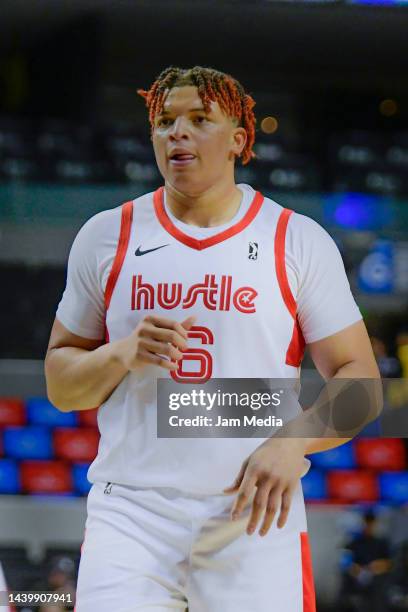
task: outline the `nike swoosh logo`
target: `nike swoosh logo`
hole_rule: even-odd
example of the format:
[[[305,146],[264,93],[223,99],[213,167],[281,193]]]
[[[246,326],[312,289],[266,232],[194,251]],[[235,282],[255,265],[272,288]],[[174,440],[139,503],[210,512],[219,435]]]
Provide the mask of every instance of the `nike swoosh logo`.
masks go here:
[[[161,245],[161,246],[146,250],[142,251],[139,246],[135,252],[136,257],[137,256],[141,256],[146,254],[157,250],[163,248],[167,246],[169,246],[169,244],[165,244],[167,245]]]

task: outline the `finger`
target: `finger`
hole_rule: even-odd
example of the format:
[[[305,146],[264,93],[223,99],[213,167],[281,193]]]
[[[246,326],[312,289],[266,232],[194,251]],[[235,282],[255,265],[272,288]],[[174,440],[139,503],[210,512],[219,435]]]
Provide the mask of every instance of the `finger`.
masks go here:
[[[139,360],[144,363],[153,364],[157,366],[162,367],[168,370],[178,370],[178,364],[172,361],[168,360],[153,353],[146,351],[141,351],[140,355]]]
[[[282,528],[286,523],[290,508],[292,499],[293,492],[289,489],[286,489],[282,496],[280,514],[278,518],[277,524],[278,528]]]
[[[243,478],[247,464],[246,460],[242,465],[238,474],[232,485],[223,489],[223,492],[230,494],[236,491],[239,487]]]
[[[257,475],[249,475],[247,470],[241,485],[240,490],[231,510],[231,515],[233,520],[238,519],[240,514],[247,504],[249,500],[257,481]]]
[[[277,486],[270,491],[267,504],[264,519],[260,531],[259,530],[260,535],[265,535],[268,531],[273,521],[277,511],[280,507],[282,492]]]
[[[171,344],[169,343],[164,343],[153,340],[149,338],[142,338],[142,347],[148,351],[148,352],[156,354],[160,356],[163,355],[169,357],[173,361],[177,361],[183,358],[183,353]]]
[[[173,329],[163,328],[157,327],[153,325],[146,325],[141,332],[140,336],[143,338],[149,338],[161,342],[167,342],[172,344],[182,351],[187,349],[188,347],[186,339],[179,333]]]
[[[187,339],[187,330],[177,321],[168,318],[155,315],[150,315],[144,320],[158,328],[164,328],[177,331],[181,336]],[[191,317],[186,320],[188,321]]]
[[[257,492],[253,500],[252,505],[252,509],[250,518],[248,523],[247,530],[248,535],[250,535],[254,532],[259,521],[266,508],[271,486],[271,481],[264,481],[258,488]]]
[[[189,330],[194,324],[196,321],[197,317],[195,316],[190,316],[181,323],[181,325],[185,330]]]

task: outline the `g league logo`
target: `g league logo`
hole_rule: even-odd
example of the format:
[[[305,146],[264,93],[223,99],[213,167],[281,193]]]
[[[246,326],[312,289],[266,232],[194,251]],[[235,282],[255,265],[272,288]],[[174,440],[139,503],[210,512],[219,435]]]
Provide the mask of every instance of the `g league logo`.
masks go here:
[[[254,242],[249,242],[249,248],[248,259],[253,260],[257,260],[258,254],[258,243]]]

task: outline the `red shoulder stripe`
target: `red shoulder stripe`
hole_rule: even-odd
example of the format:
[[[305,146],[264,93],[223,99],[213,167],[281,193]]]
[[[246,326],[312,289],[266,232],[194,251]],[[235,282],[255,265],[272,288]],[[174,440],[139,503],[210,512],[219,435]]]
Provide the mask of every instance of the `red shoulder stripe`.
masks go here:
[[[282,296],[289,311],[294,319],[296,316],[297,306],[289,285],[286,271],[285,258],[285,246],[286,232],[289,218],[294,211],[284,208],[280,215],[277,226],[276,232],[274,250],[275,248],[275,264],[277,277]]]
[[[113,292],[125,258],[130,236],[130,232],[133,215],[133,202],[129,201],[122,205],[122,210],[120,234],[116,253],[113,265],[107,281],[105,292],[105,308],[108,310]]]
[[[287,209],[283,209],[280,215],[277,226],[275,240],[275,265],[278,282],[283,299],[290,313],[294,320],[294,325],[292,337],[287,352],[285,362],[288,365],[298,367],[301,363],[304,354],[305,342],[297,315],[297,306],[296,301],[291,291],[287,276],[285,258],[285,246],[286,234],[288,222],[293,210]]]

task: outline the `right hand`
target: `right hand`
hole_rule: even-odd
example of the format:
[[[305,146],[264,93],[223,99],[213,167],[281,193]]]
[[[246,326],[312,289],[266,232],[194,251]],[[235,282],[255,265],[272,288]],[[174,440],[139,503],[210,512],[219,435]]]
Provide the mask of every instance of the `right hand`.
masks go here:
[[[181,323],[171,319],[153,315],[146,315],[131,334],[119,342],[119,358],[127,370],[131,371],[139,368],[146,364],[153,364],[168,370],[177,370],[179,361],[183,356],[182,351],[187,350],[188,331],[195,322],[196,317],[190,316]]]

